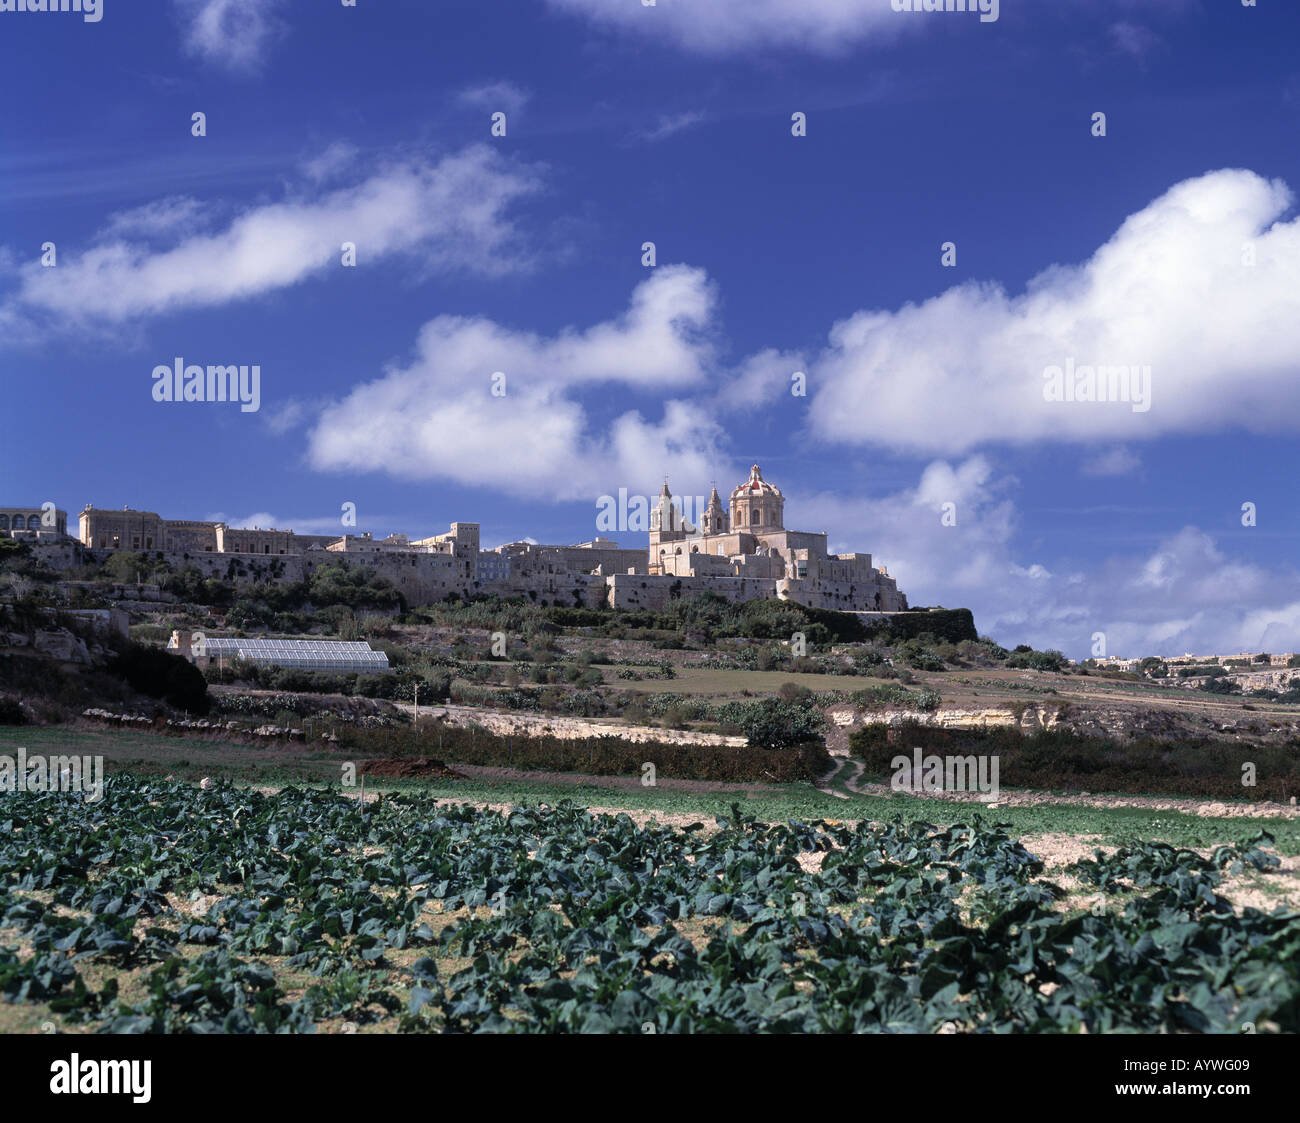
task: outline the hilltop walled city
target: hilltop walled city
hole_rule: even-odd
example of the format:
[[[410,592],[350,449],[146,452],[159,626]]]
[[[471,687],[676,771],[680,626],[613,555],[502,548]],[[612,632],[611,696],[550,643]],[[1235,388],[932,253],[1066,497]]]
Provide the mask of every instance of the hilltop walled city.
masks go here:
[[[810,607],[875,614],[906,611],[907,599],[883,567],[874,567],[870,553],[829,554],[826,532],[788,531],[784,524],[784,494],[754,464],[747,479],[732,490],[726,510],[715,487],[697,525],[686,518],[666,483],[651,513],[648,549],[625,548],[603,536],[576,545],[544,545],[519,540],[488,550],[481,549],[479,523],[453,522],[446,533],[415,539],[399,533],[375,540],[371,534],[307,535],[288,530],[236,528],[222,522],[166,519],[151,511],[86,507],[80,512],[78,536],[68,536],[64,511],[38,508],[0,508],[0,533],[33,541],[46,563],[58,569],[77,565],[87,550],[98,561],[118,550],[157,553],[173,564],[195,564],[206,577],[234,577],[243,563],[258,562],[262,579],[298,581],[318,566],[341,562],[364,566],[391,582],[412,605],[485,594],[524,595],[544,603],[660,610],[671,599],[711,592],[733,603],[765,598],[787,599]]]

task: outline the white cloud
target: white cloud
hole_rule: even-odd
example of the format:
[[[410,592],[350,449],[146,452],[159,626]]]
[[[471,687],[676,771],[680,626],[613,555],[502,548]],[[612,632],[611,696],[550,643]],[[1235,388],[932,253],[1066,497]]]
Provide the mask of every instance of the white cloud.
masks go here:
[[[994,284],[966,284],[897,311],[863,311],[833,326],[828,347],[811,371],[811,423],[818,436],[834,441],[879,443],[918,453],[961,453],[988,442],[1082,441],[1139,441],[1168,435],[1239,428],[1251,431],[1293,431],[1300,421],[1300,219],[1282,220],[1293,200],[1287,185],[1243,170],[1222,170],[1180,183],[1125,222],[1111,239],[1081,266],[1046,268],[1016,297]],[[1150,368],[1150,409],[1141,412],[1129,402],[1046,401],[1044,370],[1069,364]]]
[[[339,514],[301,518],[282,518],[266,511],[255,512],[246,516],[228,516],[221,511],[206,513],[203,521],[222,522],[231,529],[264,529],[291,530],[299,534],[322,535],[357,533],[360,527],[344,527]],[[360,520],[364,526],[369,527],[394,521],[388,514]]]
[[[291,398],[265,407],[260,412],[260,416],[270,432],[278,436],[286,433],[302,424],[308,417],[311,407],[299,398]]]
[[[460,104],[485,111],[489,113],[505,112],[509,118],[519,113],[531,99],[531,93],[511,82],[503,80],[467,88],[461,91],[457,96],[457,100]]]
[[[715,397],[715,408],[732,413],[750,413],[760,409],[768,409],[774,401],[802,401],[808,392],[807,375],[803,356],[768,348],[742,360],[726,377]],[[802,385],[803,397],[795,399],[794,390],[801,387],[792,377],[798,373],[804,374]]]
[[[354,165],[360,150],[349,142],[333,142],[320,153],[304,162],[302,166],[304,174],[314,182],[319,183],[335,179]]]
[[[589,18],[601,26],[672,42],[688,50],[713,54],[759,46],[788,46],[827,53],[840,52],[865,39],[884,37],[932,22],[933,16],[893,12],[888,0],[658,0],[654,6],[605,0],[549,0],[553,9]],[[979,20],[978,15],[958,16],[954,14],[945,18]]]
[[[1141,458],[1130,449],[1120,446],[1100,452],[1084,461],[1081,468],[1084,475],[1100,477],[1120,476],[1126,475],[1140,467],[1142,463]]]
[[[1016,481],[996,472],[988,458],[976,455],[957,464],[936,460],[925,468],[916,486],[879,498],[847,499],[835,494],[815,494],[788,511],[794,524],[829,529],[832,550],[872,550],[875,564],[885,564],[913,604],[972,608],[979,631],[1006,643],[1060,648],[1075,659],[1090,655],[1094,633],[1103,632],[1109,654],[1142,655],[1300,649],[1300,601],[1295,592],[1299,575],[1292,568],[1271,570],[1229,554],[1210,534],[1191,526],[1164,537],[1150,550],[1113,555],[1087,567],[1073,564],[1057,568],[1022,555],[1014,543],[1021,520],[1011,497]],[[956,525],[943,525],[943,503],[955,504]]]
[[[183,25],[184,45],[189,52],[225,69],[236,71],[253,71],[261,66],[272,42],[286,32],[287,26],[279,14],[283,7],[283,0],[176,0],[176,6]]]
[[[513,201],[539,188],[538,174],[478,145],[435,162],[415,160],[383,166],[363,181],[322,194],[314,190],[244,211],[219,233],[186,235],[164,250],[119,236],[99,243],[78,256],[64,250],[56,270],[30,263],[18,271],[18,286],[0,302],[0,323],[44,316],[61,322],[123,321],[185,307],[221,305],[285,288],[340,266],[342,242],[354,242],[361,270],[383,259],[407,255],[427,268],[466,269],[494,275],[530,266],[507,211]],[[139,231],[139,217],[127,222]]]
[[[217,519],[213,521],[225,521],[227,526],[233,529],[287,529],[277,519],[274,515],[268,512],[263,511],[252,514],[245,517],[228,520]]]
[[[703,379],[713,351],[707,337],[715,299],[703,271],[680,266],[661,266],[635,290],[625,315],[581,330],[572,327],[549,337],[513,330],[486,319],[440,316],[421,329],[413,361],[361,386],[322,413],[309,438],[308,462],[321,471],[383,471],[404,479],[441,479],[524,497],[552,500],[597,497],[627,486],[633,492],[650,488],[668,465],[683,478],[706,479],[717,464],[721,430],[706,412],[672,395],[692,391]],[[604,422],[590,416],[578,393],[609,390],[618,387],[656,396],[660,404],[658,421],[630,409]],[[492,395],[492,375],[505,373],[504,396]]]
[[[1110,26],[1109,32],[1112,43],[1117,51],[1131,56],[1139,60],[1145,59],[1152,49],[1161,44],[1161,38],[1145,26],[1128,21],[1118,21]]]
[[[205,225],[204,203],[188,196],[170,196],[111,215],[98,238],[105,241],[128,237],[149,238],[196,232]]]
[[[681,113],[669,115],[660,115],[655,126],[636,134],[637,138],[648,143],[655,143],[707,121],[707,115],[699,111],[686,111]]]

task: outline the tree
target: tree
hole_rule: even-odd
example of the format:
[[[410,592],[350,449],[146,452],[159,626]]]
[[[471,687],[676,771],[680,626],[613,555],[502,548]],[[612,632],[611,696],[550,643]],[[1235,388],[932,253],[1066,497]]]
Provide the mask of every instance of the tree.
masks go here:
[[[155,698],[159,698],[191,714],[203,715],[209,713],[210,703],[207,693],[207,682],[201,671],[187,660],[156,647],[131,642],[116,657],[109,669],[124,679],[132,689]]]
[[[820,740],[824,720],[819,711],[812,707],[787,702],[777,698],[766,698],[752,708],[739,723],[751,746],[772,749],[782,749]]]

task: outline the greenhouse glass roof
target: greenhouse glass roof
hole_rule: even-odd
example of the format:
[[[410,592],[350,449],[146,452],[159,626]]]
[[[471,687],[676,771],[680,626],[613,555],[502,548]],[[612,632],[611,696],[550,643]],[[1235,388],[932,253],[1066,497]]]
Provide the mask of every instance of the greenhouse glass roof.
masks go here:
[[[350,671],[380,673],[389,669],[387,654],[374,650],[364,641],[291,640],[251,638],[207,638],[204,642],[206,655],[232,657],[263,665],[276,665],[287,668],[344,672]]]

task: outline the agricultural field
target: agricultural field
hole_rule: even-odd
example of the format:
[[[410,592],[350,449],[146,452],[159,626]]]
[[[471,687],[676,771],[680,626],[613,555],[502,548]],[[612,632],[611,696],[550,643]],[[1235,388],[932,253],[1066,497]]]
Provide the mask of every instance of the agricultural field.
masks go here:
[[[681,792],[659,810],[594,810],[566,800],[489,804],[482,788],[464,800],[412,785],[361,801],[352,793],[294,785],[273,790],[221,781],[209,786],[116,770],[98,803],[72,793],[0,793],[0,1030],[12,1032],[243,1033],[455,1032],[1288,1033],[1300,1029],[1300,914],[1276,882],[1295,873],[1269,834],[1253,829],[1215,847],[1114,840],[1049,866],[1015,827],[950,806],[947,824],[917,818],[920,801],[896,802],[894,817],[760,819],[742,798],[718,814],[692,817]]]

